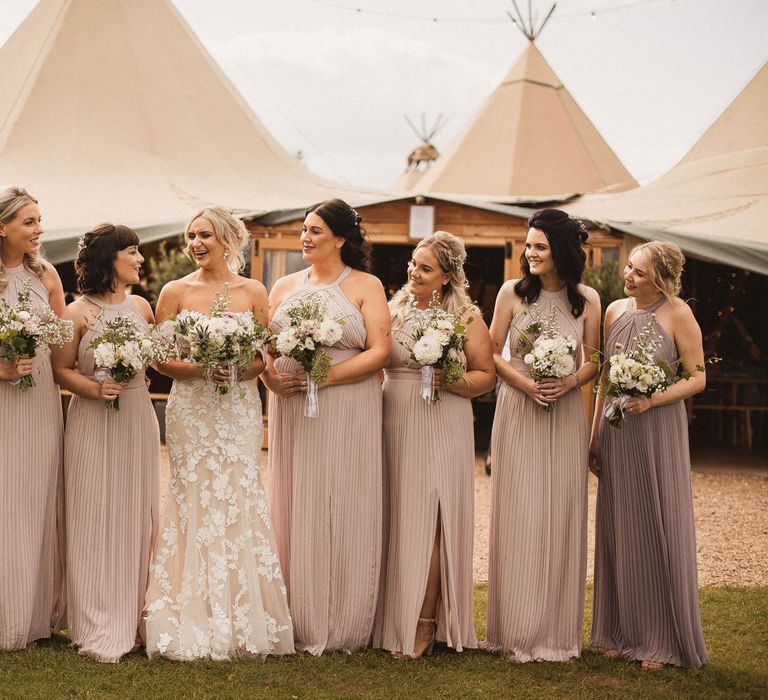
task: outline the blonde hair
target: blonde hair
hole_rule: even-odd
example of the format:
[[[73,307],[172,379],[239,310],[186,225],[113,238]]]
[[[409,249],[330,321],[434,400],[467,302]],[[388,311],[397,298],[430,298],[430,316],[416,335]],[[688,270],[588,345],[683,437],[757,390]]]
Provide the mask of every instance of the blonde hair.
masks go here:
[[[221,207],[205,207],[194,214],[189,220],[184,231],[185,239],[193,222],[198,218],[204,218],[210,222],[217,240],[223,245],[228,253],[228,266],[234,272],[240,272],[245,267],[245,258],[242,250],[249,239],[249,234],[243,222],[227,210]],[[190,255],[188,247],[184,247],[184,254],[194,262],[194,257]]]
[[[0,189],[0,223],[7,224],[14,220],[21,208],[30,203],[39,204],[37,200],[24,189],[16,186],[10,186]],[[45,268],[42,256],[37,253],[31,254],[25,253],[23,257],[23,265],[41,279],[45,273]],[[5,243],[4,237],[0,237],[0,291],[4,290],[7,285],[5,277],[5,267],[2,261],[2,254]]]
[[[458,318],[469,310],[479,314],[468,293],[468,284],[463,267],[467,256],[464,242],[453,234],[443,231],[437,231],[421,240],[414,250],[427,249],[432,252],[442,272],[449,275],[449,281],[443,288],[441,307]],[[389,304],[394,327],[402,326],[411,303],[412,295],[409,280],[393,297]]]
[[[653,285],[667,297],[679,296],[681,288],[681,280],[685,259],[680,247],[673,243],[662,241],[651,241],[636,246],[630,251],[629,257],[638,252],[645,253],[650,263],[648,273],[649,278]]]

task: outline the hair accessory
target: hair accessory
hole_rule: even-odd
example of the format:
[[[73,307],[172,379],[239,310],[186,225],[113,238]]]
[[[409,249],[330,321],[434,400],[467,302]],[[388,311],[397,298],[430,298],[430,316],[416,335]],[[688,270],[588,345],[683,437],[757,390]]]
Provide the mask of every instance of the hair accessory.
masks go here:
[[[350,210],[354,218],[355,225],[359,225],[361,223],[362,219],[362,218],[355,209],[351,208]]]
[[[578,219],[577,217],[569,216],[570,220],[578,225],[580,233],[585,234],[583,235],[588,235],[588,231],[585,225],[582,220]]]
[[[453,254],[448,256],[453,270],[458,271],[461,269],[464,261],[461,256],[457,254]]]
[[[78,238],[77,245],[77,249],[78,253],[86,249],[87,246],[84,235]]]

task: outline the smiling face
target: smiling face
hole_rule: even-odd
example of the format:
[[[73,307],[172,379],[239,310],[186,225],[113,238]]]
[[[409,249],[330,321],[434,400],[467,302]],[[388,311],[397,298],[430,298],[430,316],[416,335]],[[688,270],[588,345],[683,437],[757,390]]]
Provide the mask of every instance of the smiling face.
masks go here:
[[[627,296],[638,298],[642,301],[647,299],[651,299],[659,295],[660,293],[651,280],[649,273],[651,262],[648,255],[643,251],[637,251],[630,256],[624,269],[624,292]]]
[[[200,268],[209,269],[226,263],[225,254],[227,250],[226,246],[220,242],[216,236],[213,226],[209,220],[203,217],[198,217],[192,221],[186,234],[186,241],[189,254]]]
[[[37,204],[32,201],[20,207],[15,216],[9,223],[0,223],[0,237],[2,237],[5,251],[22,255],[26,254],[33,255],[38,253],[40,246],[39,239],[43,232],[40,212]]]
[[[548,238],[544,232],[535,228],[530,228],[527,235],[525,246],[525,256],[529,266],[531,274],[540,276],[557,272]]]
[[[117,252],[113,263],[115,274],[115,278],[117,286],[138,284],[140,276],[141,266],[144,260],[137,245],[133,245]]]
[[[450,275],[441,269],[436,257],[430,248],[426,246],[416,247],[408,266],[408,275],[411,291],[416,298],[427,301],[431,299],[433,292],[441,293],[443,286],[450,282]]]
[[[303,259],[310,264],[320,261],[324,261],[335,257],[340,259],[340,251],[345,239],[334,235],[330,228],[320,216],[314,212],[310,212],[305,219],[300,237]]]

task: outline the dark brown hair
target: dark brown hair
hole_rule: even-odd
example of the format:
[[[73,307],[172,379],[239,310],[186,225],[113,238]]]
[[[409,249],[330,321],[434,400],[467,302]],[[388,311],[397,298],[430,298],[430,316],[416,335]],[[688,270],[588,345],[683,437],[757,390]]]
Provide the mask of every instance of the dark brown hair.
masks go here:
[[[348,204],[340,199],[331,199],[310,206],[305,212],[305,216],[313,212],[322,218],[334,235],[344,239],[344,243],[341,249],[341,258],[343,262],[353,268],[367,272],[371,270],[371,245],[365,237],[365,232],[361,227],[362,217]]]
[[[558,275],[565,283],[569,302],[572,308],[572,315],[577,318],[583,315],[586,299],[579,287],[586,265],[586,254],[581,246],[587,242],[588,234],[585,226],[579,219],[569,216],[566,212],[556,209],[543,209],[534,213],[528,220],[528,226],[543,232],[547,238],[551,250],[553,262]],[[513,287],[517,295],[530,305],[537,301],[542,288],[540,277],[531,273],[529,264],[524,251],[521,256],[520,263],[523,276]]]
[[[77,255],[74,263],[78,289],[83,294],[91,294],[96,295],[115,291],[115,281],[114,260],[120,251],[132,246],[138,246],[140,242],[138,235],[130,228],[121,225],[101,224],[86,233],[79,239]]]

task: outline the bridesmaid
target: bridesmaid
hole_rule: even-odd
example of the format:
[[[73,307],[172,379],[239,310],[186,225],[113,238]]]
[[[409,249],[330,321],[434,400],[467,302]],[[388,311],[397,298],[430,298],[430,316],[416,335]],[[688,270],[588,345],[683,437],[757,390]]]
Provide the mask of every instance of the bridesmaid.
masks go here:
[[[588,235],[581,222],[556,209],[543,209],[532,215],[521,261],[522,278],[504,283],[497,299],[491,330],[497,372],[503,381],[498,398],[492,436],[491,510],[488,598],[488,627],[486,648],[513,661],[564,661],[580,656],[586,559],[587,460],[589,431],[580,388],[597,374],[597,365],[587,359],[599,343],[600,301],[596,291],[580,283],[587,259],[582,247]],[[542,318],[548,318],[553,309],[560,332],[577,340],[574,372],[564,378],[533,381],[522,358],[527,350],[520,345],[521,334],[531,323],[532,304],[537,304]],[[502,352],[509,332],[510,361],[503,359]],[[551,413],[543,410],[548,404],[555,404]]]
[[[148,583],[149,564],[158,522],[159,429],[142,371],[125,386],[109,378],[100,383],[93,378],[95,367],[90,343],[103,331],[106,322],[123,315],[132,317],[145,330],[154,320],[148,301],[126,293],[126,286],[138,283],[142,258],[137,234],[126,226],[103,224],[86,233],[79,241],[75,265],[78,287],[83,296],[68,306],[63,316],[74,322],[74,341],[53,353],[54,375],[61,386],[74,394],[68,410],[65,437],[65,498],[67,533],[68,624],[72,642],[82,653],[99,661],[115,663],[137,645],[137,633]],[[107,409],[105,401],[120,397],[119,411]]]
[[[0,360],[0,582],[0,650],[22,649],[39,639],[48,637],[61,621],[64,607],[61,510],[63,425],[59,392],[53,378],[48,350],[40,347],[35,358],[21,358],[12,362]],[[14,306],[25,282],[30,282],[34,306],[49,308],[61,316],[65,307],[62,285],[56,270],[41,258],[39,240],[43,232],[37,200],[21,187],[0,188],[0,298]],[[31,373],[36,385],[24,393],[14,383]]]
[[[272,329],[278,330],[287,324],[286,308],[293,302],[317,296],[326,303],[330,318],[344,318],[343,338],[327,351],[333,362],[327,380],[319,385],[319,418],[303,417],[305,378],[300,365],[291,358],[270,359],[263,379],[272,393],[269,427],[269,495],[280,559],[287,584],[298,649],[317,655],[334,650],[355,650],[371,644],[382,553],[382,392],[377,373],[385,366],[390,354],[390,319],[382,283],[369,272],[369,246],[360,227],[361,217],[343,201],[334,198],[308,208],[301,235],[303,256],[310,268],[278,279],[272,290],[270,300]]]
[[[435,636],[457,650],[477,647],[473,619],[474,438],[471,399],[492,389],[496,378],[490,336],[478,308],[472,304],[463,267],[466,255],[463,241],[448,232],[437,232],[419,243],[408,266],[408,281],[390,302],[393,332],[392,351],[384,382],[384,436],[385,468],[389,485],[389,539],[382,632],[377,632],[377,645],[390,650],[395,657],[417,658],[430,652]],[[414,326],[428,308],[435,293],[442,308],[468,323],[465,345],[466,370],[460,379],[445,386],[442,370],[436,370],[435,384],[440,387],[440,402],[430,406],[421,397],[421,372],[406,348],[410,344]]]
[[[598,396],[590,446],[590,468],[599,478],[597,501],[593,618],[590,643],[607,650],[603,656],[641,661],[643,669],[658,669],[665,664],[697,668],[708,661],[702,633],[698,600],[696,551],[687,421],[684,400],[705,389],[706,374],[696,368],[703,366],[702,334],[690,308],[678,296],[685,257],[675,244],[653,241],[633,248],[624,271],[626,297],[608,306],[605,319],[605,356],[613,354],[618,343],[631,350],[640,331],[656,317],[656,332],[663,337],[655,359],[674,365],[679,360],[681,368],[692,375],[649,397],[635,397],[626,402],[626,423],[620,430],[610,426],[603,414],[603,400]]]

